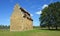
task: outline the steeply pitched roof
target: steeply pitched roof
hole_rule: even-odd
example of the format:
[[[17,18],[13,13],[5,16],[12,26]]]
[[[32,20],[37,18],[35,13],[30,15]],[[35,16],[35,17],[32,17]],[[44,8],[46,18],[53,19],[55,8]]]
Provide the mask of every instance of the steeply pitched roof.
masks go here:
[[[30,14],[25,10],[21,7],[20,8],[23,12],[28,14],[30,17]]]
[[[20,10],[29,15],[30,17],[30,14],[25,10],[21,7],[20,6]],[[26,18],[30,20],[33,21],[33,19],[28,17]],[[26,16],[25,14],[24,16]]]

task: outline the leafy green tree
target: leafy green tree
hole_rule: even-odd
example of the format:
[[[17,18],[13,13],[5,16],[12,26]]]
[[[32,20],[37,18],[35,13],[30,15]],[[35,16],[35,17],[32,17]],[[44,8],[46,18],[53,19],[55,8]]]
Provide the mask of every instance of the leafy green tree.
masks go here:
[[[52,3],[47,6],[49,7],[44,8],[42,11],[41,17],[38,19],[42,22],[41,23],[40,25],[45,24],[47,24],[46,27],[47,25],[50,30],[50,27],[54,27],[55,26],[57,30],[59,28],[57,28],[60,24],[60,2],[54,2],[56,3]]]

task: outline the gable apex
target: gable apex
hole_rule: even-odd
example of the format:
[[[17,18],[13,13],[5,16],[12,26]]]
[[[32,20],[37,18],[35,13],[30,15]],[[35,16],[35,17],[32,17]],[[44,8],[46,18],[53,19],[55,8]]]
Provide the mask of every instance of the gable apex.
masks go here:
[[[19,4],[17,2],[15,5],[15,9],[16,7],[19,8],[20,8]]]

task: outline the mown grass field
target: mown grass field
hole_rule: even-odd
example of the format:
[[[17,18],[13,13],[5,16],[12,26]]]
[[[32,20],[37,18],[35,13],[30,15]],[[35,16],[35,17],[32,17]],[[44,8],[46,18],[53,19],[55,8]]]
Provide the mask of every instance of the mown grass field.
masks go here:
[[[41,30],[35,29],[33,30],[26,31],[20,32],[11,32],[8,30],[0,30],[0,36],[60,36],[60,31],[59,30],[55,31],[57,30]]]

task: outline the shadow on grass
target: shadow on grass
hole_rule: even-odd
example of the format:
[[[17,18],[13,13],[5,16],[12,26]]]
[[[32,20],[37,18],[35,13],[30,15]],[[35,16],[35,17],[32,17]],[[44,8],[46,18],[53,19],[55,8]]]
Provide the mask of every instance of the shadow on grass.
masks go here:
[[[60,31],[60,29],[56,29],[58,30],[54,29],[49,29],[51,30],[47,29],[38,29],[40,30],[44,30],[55,31]]]

